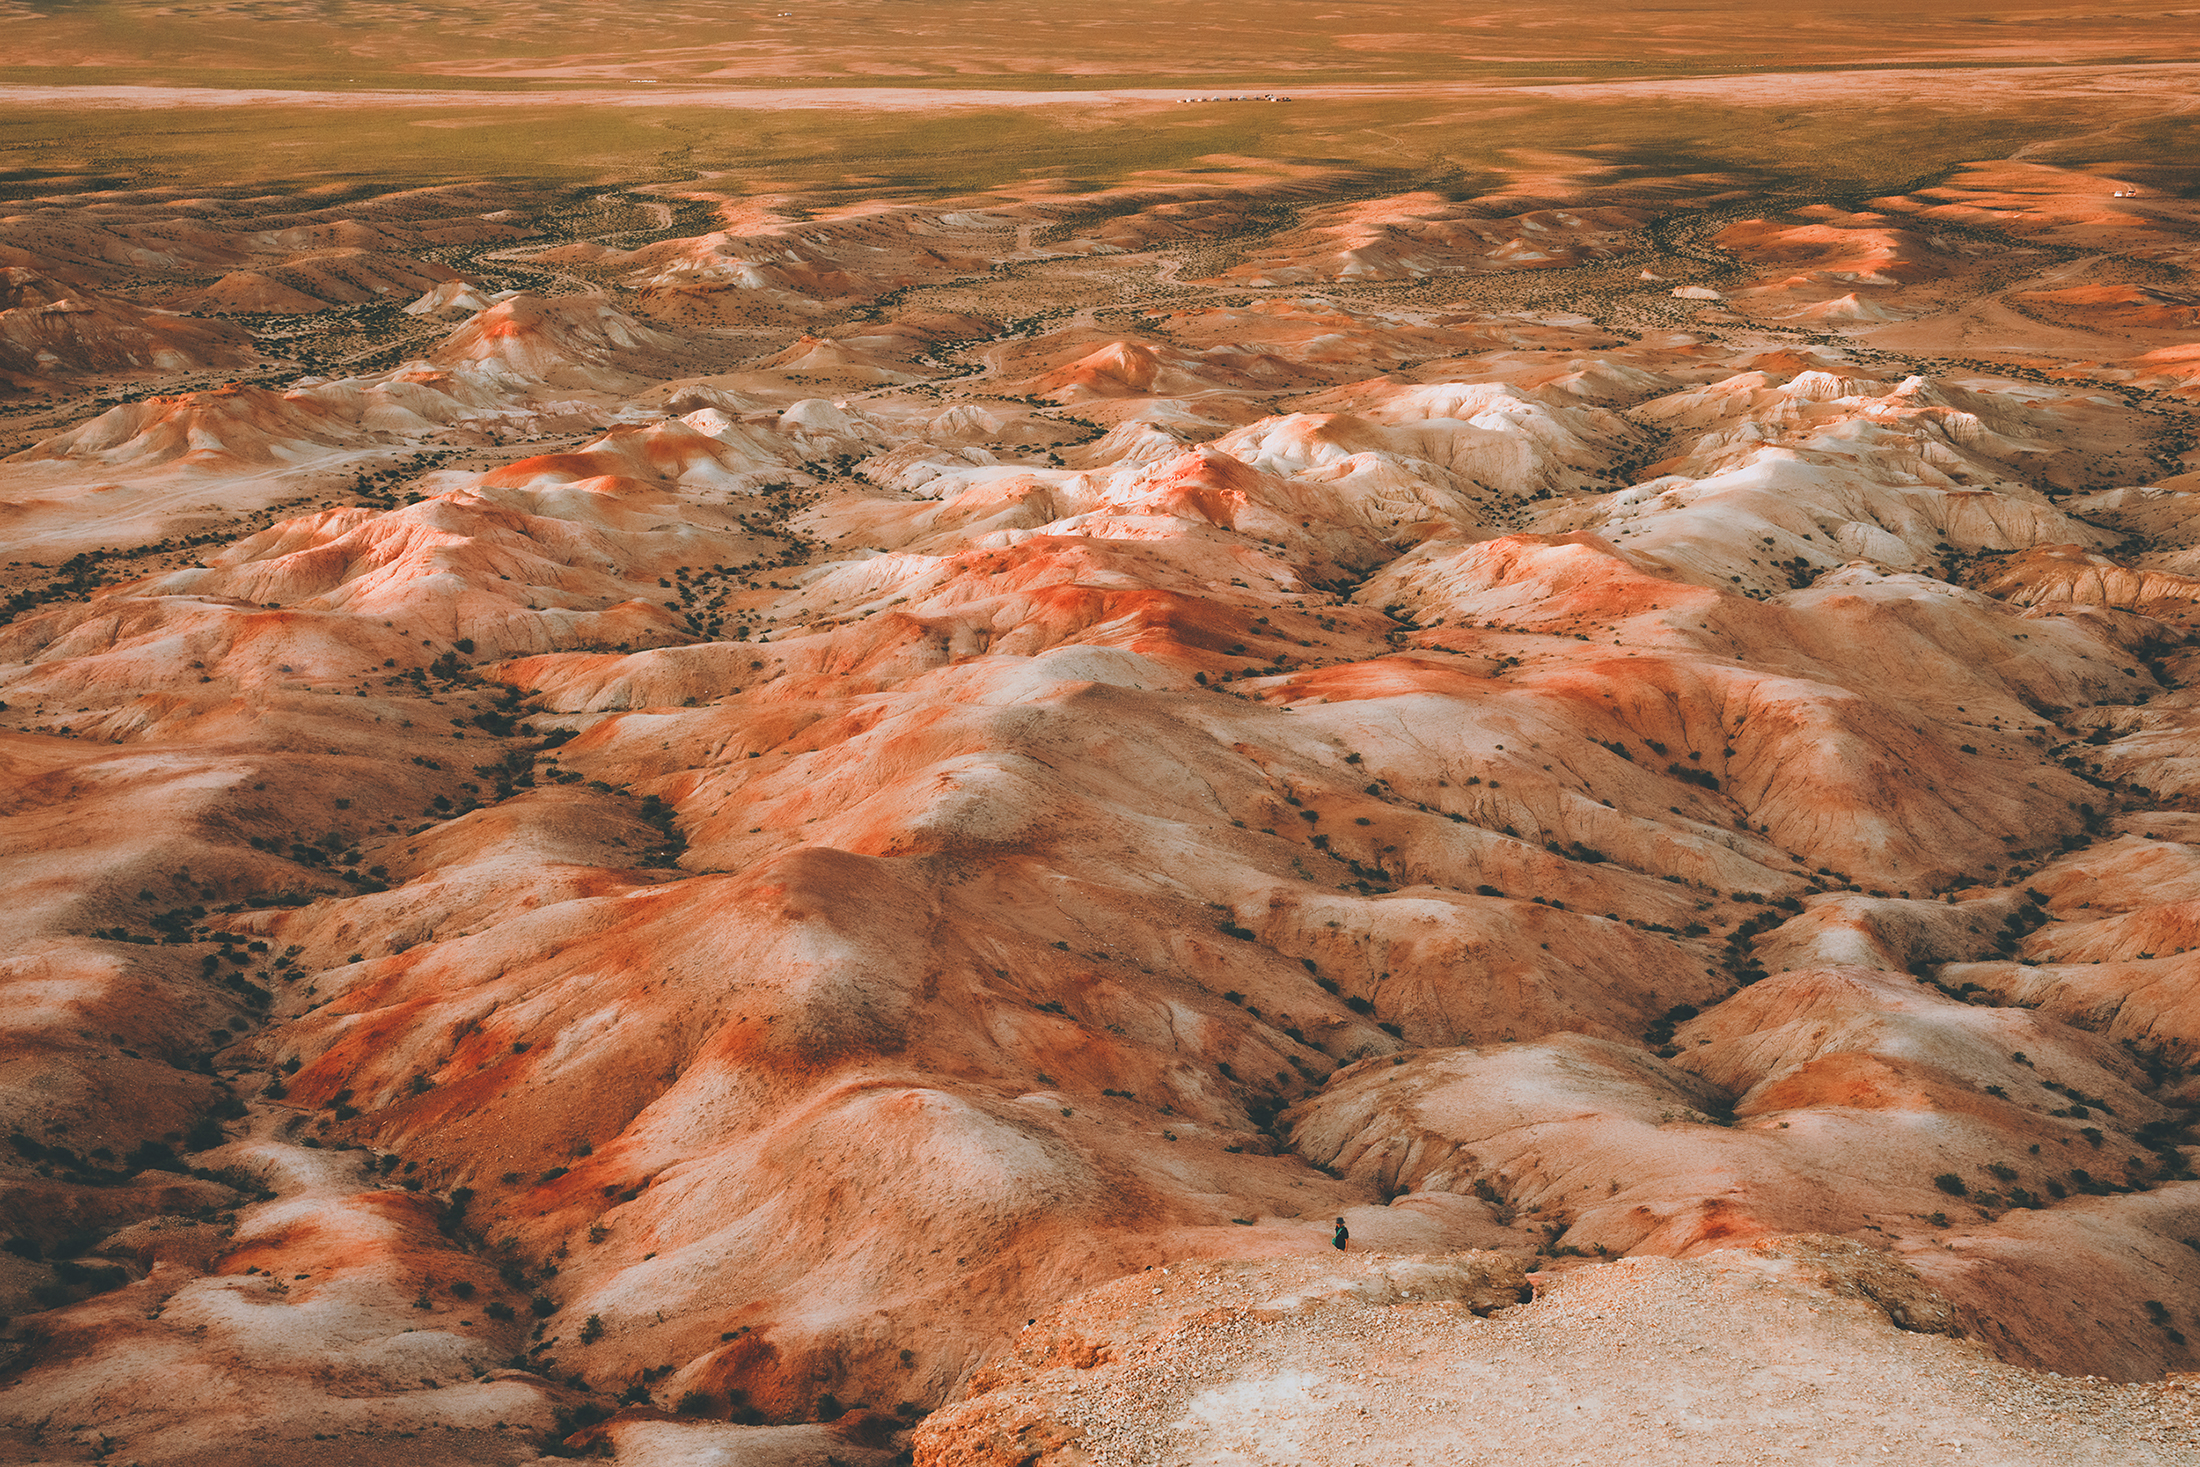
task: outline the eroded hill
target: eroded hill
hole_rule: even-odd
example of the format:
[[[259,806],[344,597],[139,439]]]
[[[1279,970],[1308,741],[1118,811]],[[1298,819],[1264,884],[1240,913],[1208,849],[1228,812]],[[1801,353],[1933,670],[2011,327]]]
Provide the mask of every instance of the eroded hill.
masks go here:
[[[20,445],[0,469],[11,618],[0,630],[8,996],[4,1415],[12,1449],[213,1462],[243,1438],[277,1448],[518,1460],[625,1405],[620,1450],[704,1418],[786,1434],[772,1450],[884,1454],[1040,1315],[1149,1266],[1326,1256],[1332,1218],[1388,1255],[1490,1250],[1607,1288],[1595,1259],[1701,1258],[1832,1234],[1902,1270],[1945,1328],[2015,1366],[2142,1382],[2200,1368],[2200,1198],[2186,1130],[2200,1099],[2192,736],[2200,567],[2188,288],[2200,210],[2144,182],[1996,162],[1885,198],[1735,197],[1724,181],[1529,181],[1472,199],[1378,189],[1362,174],[981,197],[788,218],[696,191],[592,230],[556,199],[485,187],[350,201],[117,198],[93,219],[56,201],[0,223],[19,305],[0,315]]]

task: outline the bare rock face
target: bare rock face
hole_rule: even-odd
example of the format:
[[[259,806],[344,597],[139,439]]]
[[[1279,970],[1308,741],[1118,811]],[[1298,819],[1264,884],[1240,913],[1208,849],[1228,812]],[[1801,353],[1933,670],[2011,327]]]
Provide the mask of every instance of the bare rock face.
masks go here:
[[[1963,1334],[1951,1305],[1928,1285],[1916,1269],[1886,1253],[1852,1239],[1823,1235],[1796,1234],[1769,1239],[1752,1247],[1758,1258],[1790,1260],[1796,1265],[1796,1276],[1841,1298],[1863,1299],[1879,1307],[1897,1329],[1959,1337]]]
[[[1649,1462],[1695,1460],[1720,1430],[1793,1440],[1840,1416],[1822,1461],[1877,1460],[1941,1430],[2020,1460],[2141,1462],[2177,1402],[2155,1383],[2200,1369],[2200,1016],[2189,979],[2200,950],[2200,601],[2189,404],[2130,363],[2188,326],[2175,301],[2119,291],[2181,250],[2200,213],[2166,192],[2128,227],[2100,215],[2103,175],[1990,163],[1873,204],[1736,194],[1734,180],[1536,175],[1467,199],[1346,179],[1147,178],[1090,198],[1034,187],[793,217],[712,193],[613,235],[516,186],[207,206],[149,191],[73,224],[57,202],[0,221],[15,296],[0,337],[54,349],[0,480],[10,551],[0,632],[0,1078],[0,1439],[7,1451],[182,1464],[398,1451],[455,1463],[607,1449],[642,1462],[1357,1460],[1422,1439],[1584,1453],[1624,1434]],[[257,302],[245,324],[161,314],[154,298]],[[121,400],[53,395],[86,371],[128,379]],[[189,358],[116,365],[149,332]]]

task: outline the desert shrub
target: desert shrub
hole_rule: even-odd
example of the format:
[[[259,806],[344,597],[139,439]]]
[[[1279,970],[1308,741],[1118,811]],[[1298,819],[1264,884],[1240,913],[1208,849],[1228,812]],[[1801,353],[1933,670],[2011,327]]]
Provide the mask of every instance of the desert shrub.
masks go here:
[[[1943,1173],[1932,1179],[1936,1188],[1951,1196],[1962,1197],[1968,1195],[1968,1188],[1961,1178],[1953,1173]]]

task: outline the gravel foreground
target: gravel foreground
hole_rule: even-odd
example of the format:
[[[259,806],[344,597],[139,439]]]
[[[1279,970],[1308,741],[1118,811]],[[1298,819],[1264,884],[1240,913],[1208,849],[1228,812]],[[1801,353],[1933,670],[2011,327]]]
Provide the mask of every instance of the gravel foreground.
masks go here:
[[[919,1467],[1026,1461],[1132,1467],[1239,1467],[1240,1463],[1322,1463],[1322,1467],[1389,1467],[1390,1463],[1836,1464],[1931,1460],[2032,1466],[2063,1463],[2190,1464],[2200,1459],[2190,1382],[2113,1383],[2021,1369],[1994,1360],[1980,1345],[1891,1325],[1883,1304],[1842,1294],[1772,1247],[1682,1261],[1646,1257],[1580,1267],[1544,1285],[1535,1301],[1478,1316],[1467,1302],[1407,1297],[1373,1306],[1342,1298],[1406,1261],[1373,1255],[1330,1265],[1331,1279],[1273,1299],[1277,1265],[1199,1264],[1154,1272],[1095,1301],[1068,1327],[1088,1333],[1086,1346],[1055,1343],[1055,1366],[939,1414],[918,1432]],[[1131,1290],[1156,1289],[1177,1322],[1111,1347],[1088,1343],[1094,1325],[1142,1304]]]

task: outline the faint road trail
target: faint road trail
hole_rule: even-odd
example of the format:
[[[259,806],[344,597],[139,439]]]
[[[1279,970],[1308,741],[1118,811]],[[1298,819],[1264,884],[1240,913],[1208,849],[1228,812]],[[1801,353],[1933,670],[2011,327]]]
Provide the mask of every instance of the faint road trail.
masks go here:
[[[904,86],[727,87],[648,82],[559,86],[556,78],[543,78],[542,90],[473,90],[461,87],[387,88],[333,91],[298,88],[200,88],[161,86],[0,86],[0,105],[81,110],[208,108],[251,106],[409,107],[670,106],[760,110],[818,109],[919,110],[1124,104],[1261,107],[1287,104],[1250,101],[1183,103],[1183,87],[1073,90]],[[1623,96],[1665,96],[1692,101],[1779,106],[1829,98],[1884,105],[1927,94],[2017,91],[2037,100],[2059,97],[2113,98],[2139,88],[2151,94],[2200,91],[2200,63],[2048,67],[2026,64],[1970,69],[1914,68],[1823,72],[1774,72],[1524,85],[1495,82],[1433,82],[1291,85],[1281,89],[1292,101],[1536,97],[1568,101]]]

